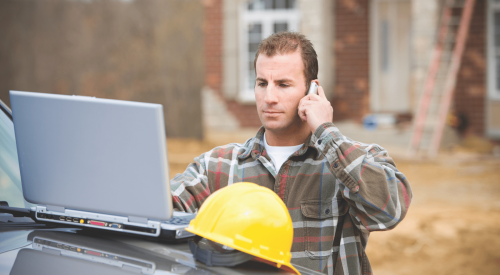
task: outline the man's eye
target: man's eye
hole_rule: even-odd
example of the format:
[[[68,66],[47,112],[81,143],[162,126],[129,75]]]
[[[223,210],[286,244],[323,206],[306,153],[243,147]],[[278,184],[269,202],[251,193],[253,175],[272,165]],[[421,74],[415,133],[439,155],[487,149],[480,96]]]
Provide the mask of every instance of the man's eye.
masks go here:
[[[267,84],[263,82],[260,82],[256,84],[260,87],[265,87]]]
[[[289,85],[287,84],[280,84],[280,87],[287,88],[285,87],[289,87]]]

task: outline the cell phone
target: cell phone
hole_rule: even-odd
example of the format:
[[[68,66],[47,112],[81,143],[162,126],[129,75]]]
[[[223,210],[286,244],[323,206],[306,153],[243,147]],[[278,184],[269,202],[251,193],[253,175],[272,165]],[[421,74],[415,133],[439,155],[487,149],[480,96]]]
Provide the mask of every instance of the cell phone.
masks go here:
[[[317,86],[316,82],[312,81],[309,89],[307,93],[307,95],[311,94],[315,94],[318,95],[318,84]]]

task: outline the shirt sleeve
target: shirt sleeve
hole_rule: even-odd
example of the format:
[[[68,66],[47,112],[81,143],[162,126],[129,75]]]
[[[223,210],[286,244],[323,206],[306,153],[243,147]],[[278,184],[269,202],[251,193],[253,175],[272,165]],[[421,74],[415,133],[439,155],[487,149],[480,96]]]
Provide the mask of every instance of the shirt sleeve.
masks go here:
[[[338,178],[342,194],[349,204],[350,208],[349,212],[355,225],[363,232],[393,229],[406,215],[412,198],[412,192],[408,181],[404,174],[397,170],[394,162],[385,149],[376,144],[365,144],[354,141],[342,135],[337,127],[332,123],[323,123],[315,132],[312,137],[315,146],[327,159],[330,171]]]
[[[207,152],[198,157],[195,158],[193,163],[189,164],[186,170],[182,174],[178,174],[170,181],[171,187],[171,192],[174,208],[179,211],[189,212],[192,213],[196,212],[201,205],[210,194],[211,193],[209,188],[208,179],[205,162],[206,162],[205,156],[211,152]]]

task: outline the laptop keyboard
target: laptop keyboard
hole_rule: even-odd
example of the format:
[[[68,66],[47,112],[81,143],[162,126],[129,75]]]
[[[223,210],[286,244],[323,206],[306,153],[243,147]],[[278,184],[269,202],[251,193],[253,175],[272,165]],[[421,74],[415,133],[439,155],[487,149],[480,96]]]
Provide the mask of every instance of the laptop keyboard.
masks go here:
[[[196,217],[196,214],[192,214],[194,215],[175,216],[170,219],[162,223],[168,224],[177,225],[189,225],[190,221]]]

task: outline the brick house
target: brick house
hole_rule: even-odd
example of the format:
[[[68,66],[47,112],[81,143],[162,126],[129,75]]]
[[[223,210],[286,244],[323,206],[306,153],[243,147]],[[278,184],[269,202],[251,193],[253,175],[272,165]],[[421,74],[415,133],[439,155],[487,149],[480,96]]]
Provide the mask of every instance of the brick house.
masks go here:
[[[351,120],[360,122],[365,115],[372,113],[403,114],[415,114],[431,58],[443,3],[439,0],[259,0],[252,1],[236,0],[206,0],[205,5],[204,43],[205,49],[205,86],[203,93],[205,127],[214,130],[230,130],[260,126],[253,96],[253,57],[259,41],[273,32],[283,30],[296,30],[306,35],[315,46],[319,59],[319,80],[335,110],[334,121]],[[500,139],[500,5],[500,1],[490,0],[476,0],[467,42],[460,69],[452,108],[467,118],[466,133],[493,139]]]

